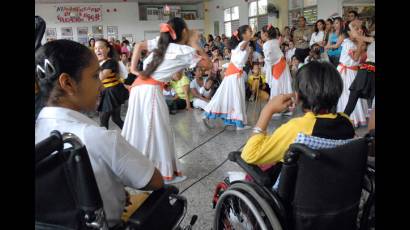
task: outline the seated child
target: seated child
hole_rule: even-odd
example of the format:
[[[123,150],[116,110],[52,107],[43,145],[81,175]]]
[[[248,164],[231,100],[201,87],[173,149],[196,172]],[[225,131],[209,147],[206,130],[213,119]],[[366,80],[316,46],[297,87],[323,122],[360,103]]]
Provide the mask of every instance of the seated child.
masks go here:
[[[320,46],[316,43],[312,45],[308,56],[305,58],[304,63],[305,64],[306,64],[312,61],[320,61],[321,59],[320,50]]]
[[[258,94],[258,98],[263,101],[267,101],[269,98],[269,94],[270,90],[268,84],[267,84],[265,75],[261,73],[260,66],[258,62],[254,62],[253,65],[252,73],[248,78],[248,82],[247,80],[248,86],[248,93],[249,95],[249,90],[251,95],[249,101],[254,101],[257,94]]]
[[[175,101],[178,97],[176,94],[175,90],[168,85],[170,84],[165,84],[163,90],[163,94],[165,98],[169,111],[169,113],[173,115],[177,113],[177,105]]]
[[[293,85],[295,93],[291,94],[279,95],[271,99],[262,110],[259,119],[254,127],[252,136],[249,138],[242,152],[241,156],[246,163],[260,165],[271,165],[283,160],[290,144],[293,144],[299,133],[306,135],[335,140],[345,140],[353,138],[355,134],[352,122],[346,114],[342,113],[336,113],[336,107],[343,88],[343,83],[340,75],[333,65],[326,62],[322,62],[312,61],[299,70]],[[270,136],[266,132],[267,128],[273,114],[281,112],[293,106],[300,102],[305,116],[294,118],[279,127]]]
[[[301,68],[303,66],[303,62],[301,62],[300,58],[298,56],[294,55],[293,55],[291,59],[291,64],[290,69],[292,78],[294,79],[299,68]]]
[[[211,99],[213,92],[213,80],[212,78],[208,78],[205,83],[205,85],[200,88],[199,93],[202,96],[208,99]]]

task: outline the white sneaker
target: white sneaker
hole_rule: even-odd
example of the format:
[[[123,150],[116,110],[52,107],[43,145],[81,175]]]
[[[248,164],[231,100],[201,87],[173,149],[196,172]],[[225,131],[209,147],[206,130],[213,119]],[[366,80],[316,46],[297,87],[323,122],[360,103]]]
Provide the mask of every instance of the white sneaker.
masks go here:
[[[251,129],[251,126],[245,125],[247,126],[245,126],[241,128],[242,127],[237,127],[236,130],[239,131]]]
[[[292,116],[293,114],[294,113],[290,111],[288,112],[282,113],[282,115],[287,116]]]
[[[279,117],[282,115],[280,113],[276,113],[272,115],[272,119],[274,119]]]
[[[175,176],[177,177],[173,177],[175,178],[171,180],[164,180],[164,184],[172,184],[179,183],[186,180],[187,178],[187,176]]]

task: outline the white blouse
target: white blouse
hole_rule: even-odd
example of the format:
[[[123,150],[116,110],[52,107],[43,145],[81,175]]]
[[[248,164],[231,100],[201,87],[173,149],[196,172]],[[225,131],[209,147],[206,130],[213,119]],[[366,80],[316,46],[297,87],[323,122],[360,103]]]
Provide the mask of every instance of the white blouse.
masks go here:
[[[360,59],[356,61],[349,55],[350,53],[357,49],[357,47],[349,38],[343,40],[341,54],[339,62],[345,65],[346,66],[358,66],[360,61]]]
[[[197,53],[196,49],[186,45],[182,45],[174,43],[170,43],[166,51],[163,61],[151,75],[151,77],[158,81],[165,82],[171,81],[173,74],[183,69],[188,68],[194,68],[197,64],[202,58]],[[159,37],[147,41],[147,48],[149,52],[156,48],[158,43]],[[143,70],[152,61],[154,53],[152,52],[144,61],[143,66]]]
[[[312,33],[309,45],[311,46],[316,43],[320,42],[324,40],[324,31],[319,31],[318,33],[314,32]]]
[[[86,146],[99,190],[104,204],[104,210],[110,226],[112,226],[119,223],[125,204],[125,192],[124,187],[127,186],[138,189],[146,186],[153,176],[155,168],[153,163],[125,140],[117,130],[108,130],[103,127],[99,127],[97,123],[86,116],[76,111],[61,107],[44,107],[38,116],[35,127],[35,144],[50,136],[50,131],[57,130],[62,133],[67,132],[75,134],[83,143]]]
[[[248,58],[249,53],[248,49],[241,50],[240,48],[241,46],[245,41],[243,41],[239,43],[236,48],[231,51],[231,58],[230,62],[234,64],[237,68],[242,69],[245,65]]]
[[[264,60],[266,64],[264,65],[272,65],[276,63],[279,59],[283,57],[284,55],[280,48],[279,42],[277,39],[273,39],[267,41],[263,44]]]

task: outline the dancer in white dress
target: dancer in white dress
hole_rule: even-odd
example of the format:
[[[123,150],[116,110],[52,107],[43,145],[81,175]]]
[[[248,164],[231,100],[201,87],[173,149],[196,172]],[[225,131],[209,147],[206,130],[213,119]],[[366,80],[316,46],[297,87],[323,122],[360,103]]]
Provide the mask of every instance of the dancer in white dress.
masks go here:
[[[180,18],[174,18],[165,23],[161,24],[160,37],[152,40],[137,43],[134,49],[132,58],[131,71],[138,77],[131,86],[128,110],[125,119],[122,134],[128,142],[149,158],[160,171],[164,178],[165,183],[175,183],[183,180],[187,177],[182,176],[179,164],[175,154],[174,137],[170,124],[168,108],[162,93],[162,85],[167,82],[171,81],[173,74],[185,68],[199,66],[207,69],[211,69],[211,63],[207,55],[199,45],[199,36],[197,32],[189,30],[184,20]],[[149,51],[153,51],[144,62],[144,70],[139,74],[136,70],[141,51],[145,49]]]
[[[356,40],[351,38],[351,34],[350,29],[355,29],[348,25],[347,24],[345,34],[345,38],[342,44],[342,49],[338,67],[337,68],[340,74],[343,81],[343,91],[337,105],[337,112],[344,112],[349,99],[350,90],[349,89],[351,85],[355,78],[359,68],[359,60],[363,51],[363,50],[358,48],[356,44],[357,42]],[[367,103],[364,99],[359,99],[353,111],[350,115],[350,119],[351,119],[355,127],[367,124],[366,120],[367,110]]]
[[[283,53],[280,48],[278,39],[277,38],[277,34],[275,28],[270,24],[262,27],[261,37],[264,42],[263,47],[265,65],[264,65],[267,81],[270,88],[270,99],[277,95],[284,94],[292,93],[291,76],[290,71]]]
[[[208,119],[215,119],[219,118],[224,120],[224,124],[236,126],[237,130],[249,129],[251,126],[244,126],[247,124],[247,120],[245,98],[245,72],[241,69],[244,67],[249,55],[249,42],[252,37],[252,31],[251,27],[247,25],[244,25],[239,27],[237,31],[235,31],[231,38],[231,59],[227,69],[226,69],[223,80],[211,100],[205,108],[205,111],[203,119],[207,126]]]

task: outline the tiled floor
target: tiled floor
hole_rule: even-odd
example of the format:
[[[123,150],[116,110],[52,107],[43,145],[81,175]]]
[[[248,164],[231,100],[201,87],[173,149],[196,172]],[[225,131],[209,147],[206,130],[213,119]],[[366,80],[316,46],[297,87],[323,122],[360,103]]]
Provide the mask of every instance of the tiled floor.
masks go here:
[[[193,112],[181,111],[175,115],[170,115],[171,122],[175,135],[176,150],[184,173],[189,179],[176,185],[188,201],[188,206],[187,215],[183,222],[183,226],[188,223],[193,215],[198,215],[198,219],[193,229],[211,229],[213,221],[214,210],[212,208],[212,199],[215,185],[226,177],[228,171],[242,171],[237,165],[229,161],[227,161],[221,165],[220,164],[225,161],[229,152],[240,150],[250,135],[251,130],[241,131],[233,131],[223,127],[221,121],[216,121],[216,128],[212,129],[206,128],[201,120],[201,111],[195,109]],[[270,122],[268,131],[269,133],[291,118],[287,117],[274,119]],[[250,125],[254,125],[257,118],[257,114],[252,106],[248,107],[248,117]],[[366,128],[361,128],[357,130],[357,135],[362,135],[366,132]],[[111,120],[110,122],[110,129],[119,129]],[[126,109],[123,109],[122,115],[125,116]],[[98,117],[92,118],[98,122]]]

